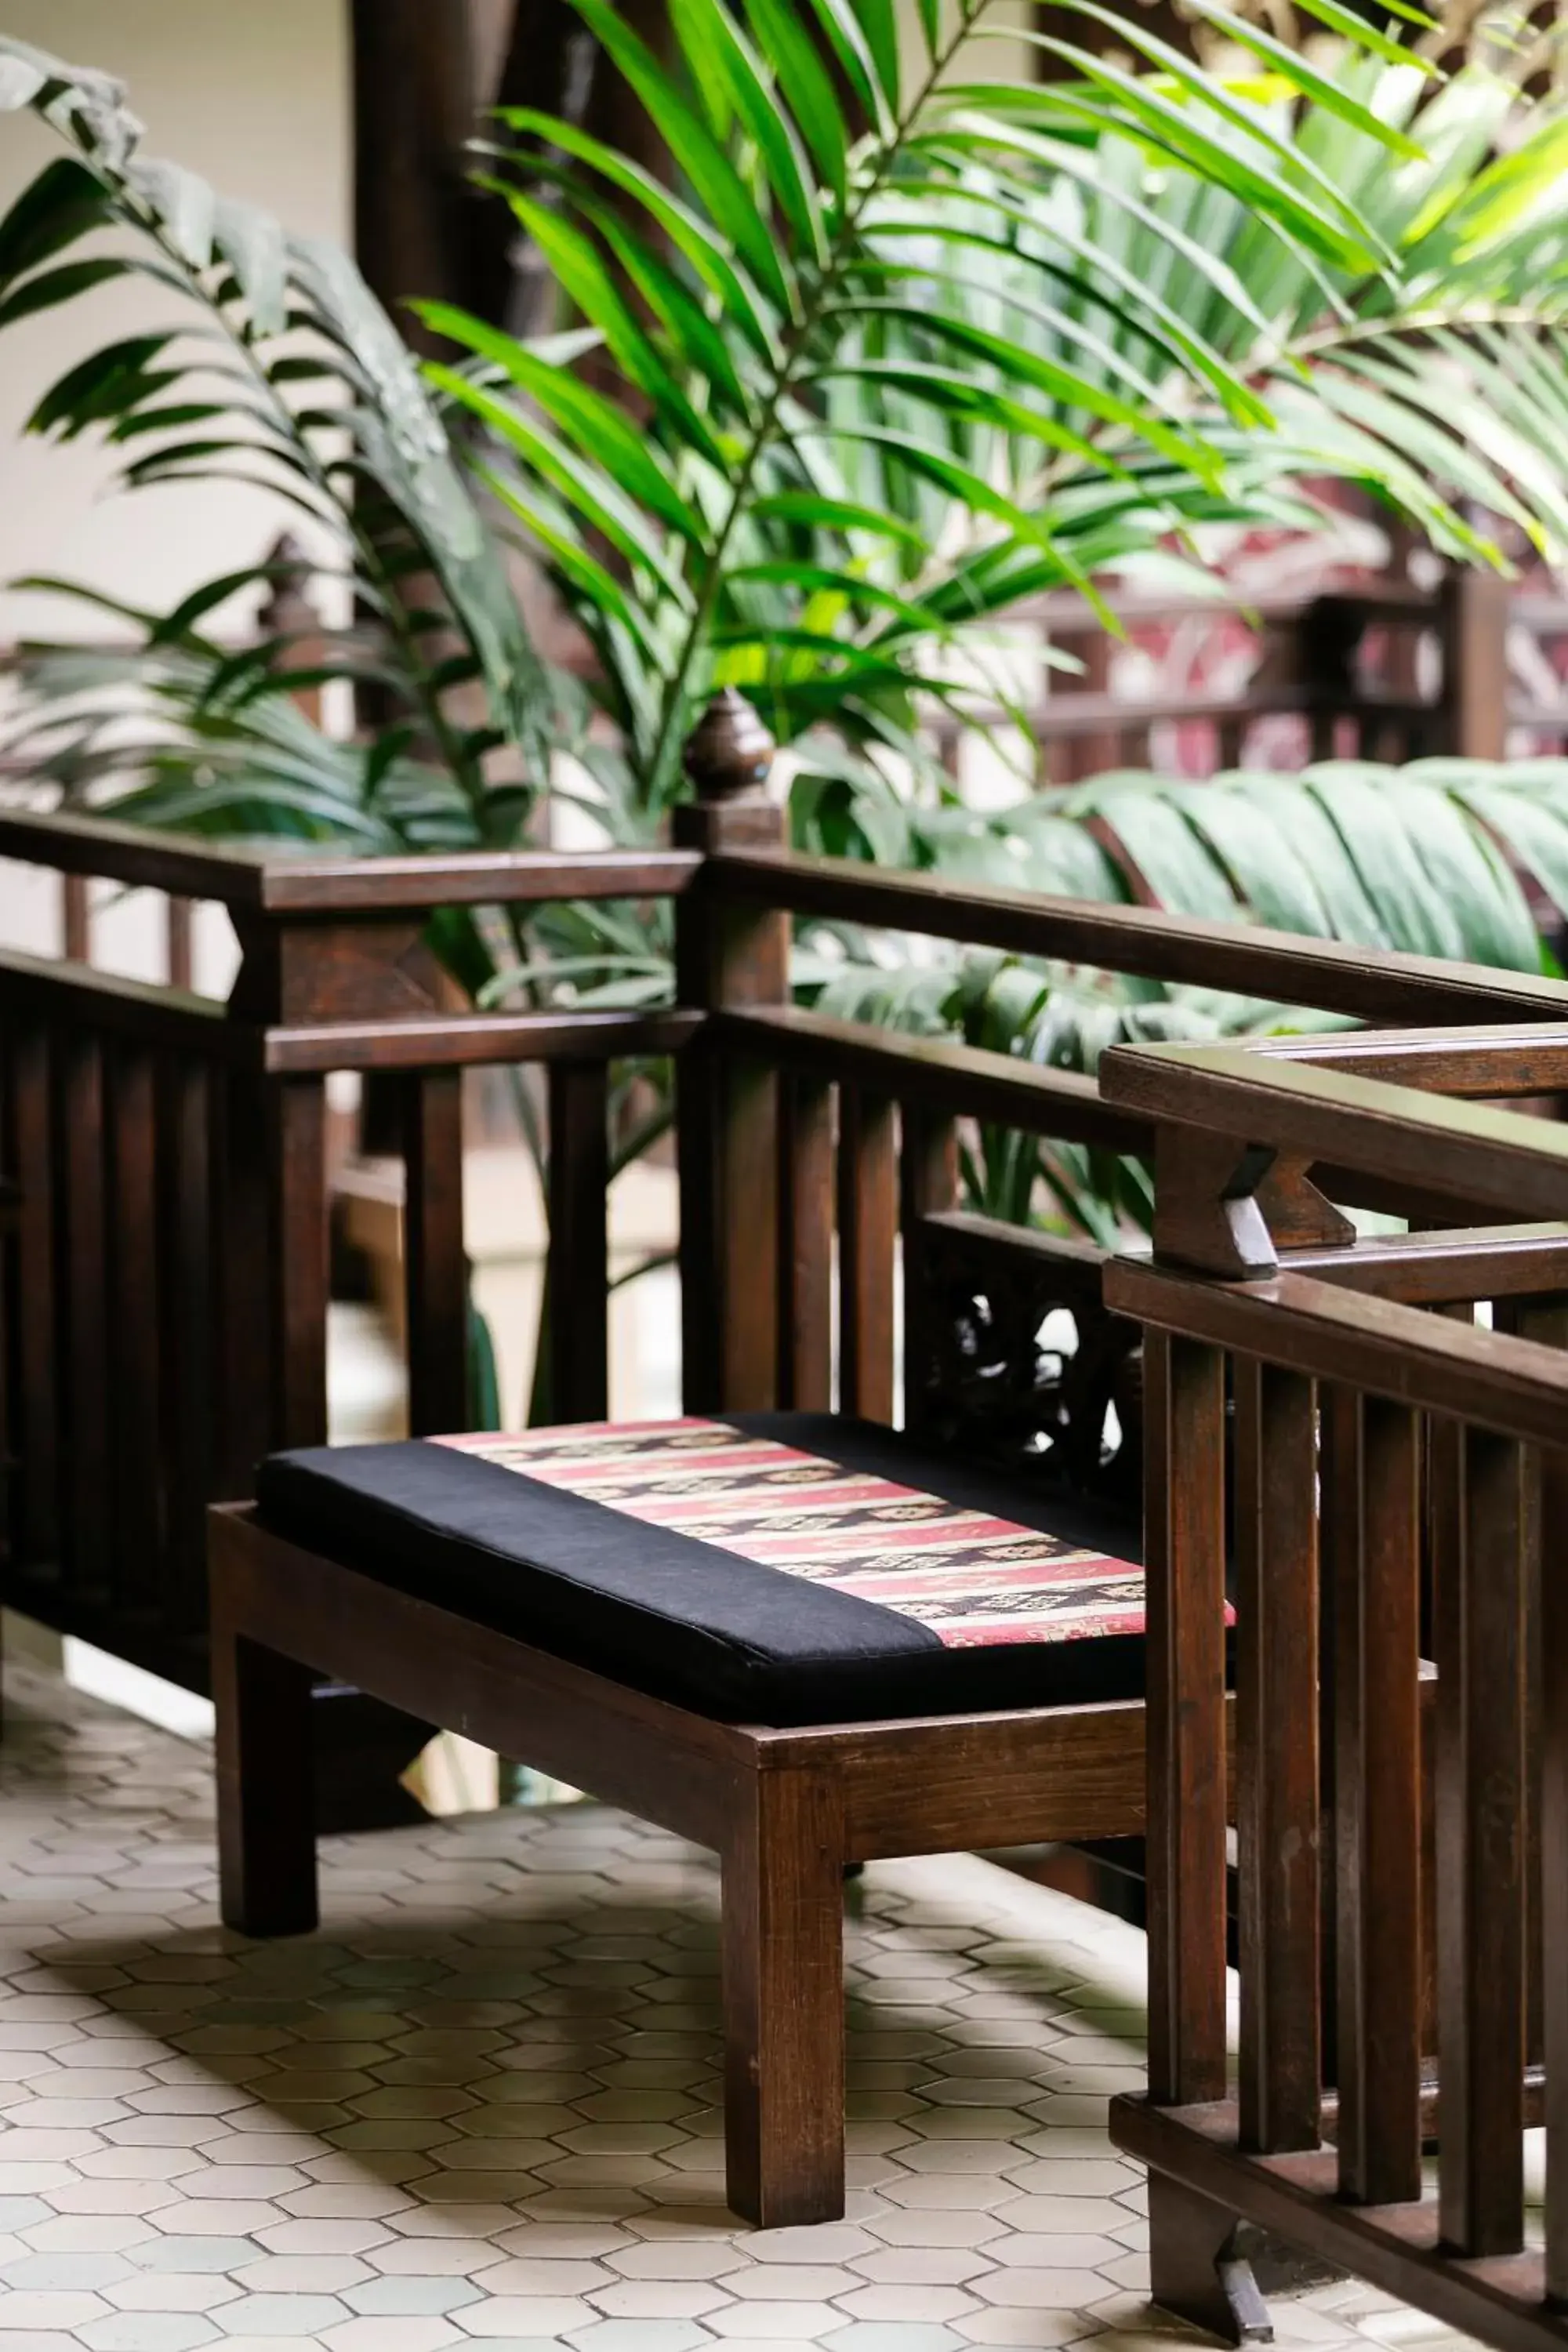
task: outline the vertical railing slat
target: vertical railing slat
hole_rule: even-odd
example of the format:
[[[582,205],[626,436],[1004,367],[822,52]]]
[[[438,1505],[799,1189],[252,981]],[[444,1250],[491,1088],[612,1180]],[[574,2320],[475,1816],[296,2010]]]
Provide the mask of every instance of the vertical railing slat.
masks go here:
[[[1334,1554],[1337,2041],[1339,2180],[1342,2195],[1363,2202],[1393,2202],[1420,2194],[1421,1969],[1419,1624],[1420,1424],[1409,1410],[1383,1401],[1344,1397],[1335,1474],[1355,1502],[1353,1524]]]
[[[1241,2010],[1240,2126],[1243,2146],[1269,2153],[1317,2146],[1320,2137],[1321,2074],[1319,1976],[1318,1578],[1315,1396],[1310,1380],[1253,1361],[1236,1369],[1237,1717]]]
[[[405,1081],[403,1108],[405,1178],[404,1267],[410,1435],[416,1436],[459,1432],[468,1426],[467,1339],[467,1279],[464,1248],[461,1073],[456,1069],[421,1073]]]
[[[184,1633],[200,1626],[205,1612],[205,1507],[216,1496],[215,1389],[219,1360],[214,1324],[213,1203],[214,1074],[211,1066],[181,1054],[172,1058],[163,1074],[160,1114],[160,1244],[166,1276],[162,1285],[163,1443],[167,1463],[165,1594],[171,1630]]]
[[[84,876],[68,873],[60,875],[61,933],[62,954],[69,961],[85,962],[90,961],[90,908],[88,880]]]
[[[63,1294],[67,1405],[66,1441],[60,1464],[63,1567],[67,1587],[79,1597],[103,1596],[110,1575],[111,1449],[106,1201],[106,1137],[102,1052],[99,1038],[86,1030],[74,1030],[65,1038],[61,1060],[58,1133],[63,1162],[63,1230],[58,1236],[58,1268]]]
[[[270,1093],[278,1227],[272,1272],[276,1306],[273,1399],[279,1445],[305,1446],[324,1444],[327,1437],[327,1337],[329,1286],[329,1211],[325,1177],[325,1084],[320,1077],[291,1077],[275,1082]]]
[[[1438,1673],[1436,1772],[1441,2093],[1439,2184],[1442,2234],[1450,2248],[1470,2257],[1510,2253],[1522,2244],[1523,1905],[1523,1494],[1521,1448],[1514,1442],[1467,1426],[1455,1456],[1457,1494],[1436,1563],[1435,1628]]]
[[[194,985],[194,908],[191,900],[171,896],[165,901],[165,948],[167,978],[171,988],[187,991]]]
[[[603,1063],[557,1063],[549,1071],[549,1253],[548,1274],[551,1417],[557,1422],[599,1421],[608,1412],[608,1128],[607,1072]]]
[[[797,1411],[828,1411],[832,1405],[834,1169],[833,1093],[827,1081],[798,1076],[782,1083],[781,1094],[780,1228],[780,1404]]]
[[[903,1317],[903,1423],[915,1435],[930,1434],[931,1391],[939,1370],[938,1328],[941,1307],[933,1294],[932,1273],[923,1220],[954,1206],[958,1193],[957,1135],[954,1121],[906,1105],[900,1111],[900,1177]]]
[[[1183,2105],[1221,2098],[1226,2089],[1226,1796],[1225,1697],[1225,1359],[1220,1349],[1152,1331],[1145,1341],[1148,1825],[1148,1927],[1152,1986],[1149,2027],[1149,2096],[1160,2104]]]
[[[1545,2293],[1557,2305],[1568,2304],[1568,1969],[1563,1962],[1568,1948],[1568,1578],[1554,1572],[1542,1578],[1540,1613],[1542,1699],[1539,1794],[1542,1874],[1539,1938],[1530,1957],[1541,1979],[1541,2033],[1545,2090],[1546,2168],[1544,2233]],[[1568,1451],[1545,1454],[1542,1465],[1542,1517],[1554,1533],[1568,1524]]]
[[[107,1059],[107,1111],[110,1139],[109,1234],[110,1314],[107,1337],[110,1352],[113,1468],[113,1596],[117,1608],[153,1612],[161,1599],[163,1525],[160,1418],[161,1352],[158,1191],[160,1181],[154,1059],[149,1051],[117,1045]]]
[[[1542,2058],[1545,1943],[1542,1924],[1544,1895],[1541,1777],[1545,1700],[1544,1643],[1542,1627],[1544,1570],[1560,1521],[1548,1517],[1549,1464],[1538,1449],[1530,1449],[1524,1462],[1524,1602],[1526,1654],[1525,1915],[1526,1918],[1525,2054],[1527,2065]],[[1568,1299],[1557,1295],[1496,1301],[1492,1327],[1555,1349],[1568,1348]]]
[[[842,1412],[889,1424],[893,1419],[895,1262],[899,1209],[895,1115],[892,1102],[841,1087],[839,1096],[837,1191],[839,1252],[839,1402]]]
[[[217,1357],[218,1415],[216,1465],[218,1494],[226,1498],[241,1497],[248,1491],[257,1464],[278,1441],[274,1392],[274,1336],[279,1305],[272,1265],[277,1244],[272,1188],[272,1153],[268,1083],[247,1055],[220,1067],[215,1077],[213,1212]]]
[[[16,1412],[19,1444],[17,1507],[12,1534],[23,1564],[32,1569],[58,1560],[59,1370],[58,1339],[54,1043],[43,1024],[19,1023],[10,1032],[16,1181],[18,1191],[16,1309]]]

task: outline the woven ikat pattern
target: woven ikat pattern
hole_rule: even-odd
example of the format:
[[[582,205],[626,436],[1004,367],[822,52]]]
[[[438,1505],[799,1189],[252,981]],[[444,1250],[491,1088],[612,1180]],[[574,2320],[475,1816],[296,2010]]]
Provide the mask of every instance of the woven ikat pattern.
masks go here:
[[[868,1600],[926,1625],[949,1647],[1054,1642],[1143,1632],[1143,1571],[1132,1563],[717,1423],[688,1419],[651,1423],[577,1424],[505,1435],[472,1434],[434,1441],[758,1563]]]

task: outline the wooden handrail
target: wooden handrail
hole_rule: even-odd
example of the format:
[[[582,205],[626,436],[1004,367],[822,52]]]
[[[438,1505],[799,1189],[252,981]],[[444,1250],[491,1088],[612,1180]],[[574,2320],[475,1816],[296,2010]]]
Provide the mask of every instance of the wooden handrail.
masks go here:
[[[7,808],[0,811],[0,856],[47,866],[67,875],[100,877],[240,908],[260,906],[266,859],[258,850],[154,831],[105,817],[60,813],[40,814]]]
[[[226,1007],[216,1000],[169,986],[105,972],[83,963],[30,955],[18,950],[0,950],[0,978],[7,1016],[26,1022],[29,1017],[69,1027],[82,1026],[136,1040],[150,1046],[195,1047],[206,1055],[225,1051]]]
[[[1240,619],[1263,623],[1298,621],[1322,603],[1350,606],[1365,624],[1436,622],[1441,616],[1441,604],[1426,591],[1405,585],[1392,575],[1381,578],[1374,588],[1329,586],[1306,596],[1296,594],[1249,596],[1234,591],[1212,597],[1131,592],[1113,598],[1114,617],[1126,627],[1180,619]],[[1020,617],[1047,628],[1082,635],[1089,615],[1077,590],[1046,592],[1018,606]],[[1515,601],[1521,605],[1531,600],[1523,595]]]
[[[703,1013],[668,1007],[643,1013],[578,1011],[536,1013],[489,1013],[273,1028],[265,1036],[265,1067],[269,1076],[303,1075],[345,1070],[426,1070],[516,1063],[590,1062],[669,1055],[684,1049],[703,1027]]]
[[[1289,1271],[1370,1295],[1423,1306],[1542,1295],[1568,1288],[1568,1222],[1364,1235],[1348,1245],[1292,1248],[1286,1262]],[[1111,1262],[1148,1263],[1151,1245],[1134,1241],[1116,1254],[1095,1244],[963,1211],[944,1211],[920,1219],[923,1234],[946,1238],[963,1247],[965,1264],[1005,1279],[1010,1272],[1049,1268],[1068,1305],[1079,1295],[1099,1303],[1104,1269]]]
[[[1134,1321],[1300,1372],[1475,1424],[1530,1444],[1560,1446],[1568,1419],[1568,1354],[1532,1340],[1429,1314],[1422,1307],[1375,1297],[1291,1270],[1255,1283],[1225,1283],[1125,1257],[1110,1261],[1105,1277],[1105,1303]]]
[[[803,915],[960,941],[1021,955],[1095,966],[1124,974],[1276,999],[1366,1020],[1496,1021],[1501,1016],[1568,1020],[1568,982],[1278,932],[1242,923],[1217,923],[1130,905],[1083,901],[789,853],[726,851],[710,861],[711,884],[723,897]]]
[[[1411,720],[1430,719],[1440,706],[1435,700],[1385,693],[1374,688],[1347,692],[1336,688],[1285,680],[1255,684],[1236,692],[1204,695],[1178,693],[1134,697],[1098,691],[1061,689],[1055,698],[1026,707],[1021,715],[1030,735],[1041,742],[1067,740],[1095,730],[1127,731],[1159,724],[1249,719],[1296,713],[1310,715],[1328,708],[1349,717]],[[960,721],[951,719],[933,722],[933,730],[939,737],[965,731]],[[1009,716],[1006,705],[993,706],[999,725]]]
[[[610,850],[583,853],[485,851],[363,858],[218,843],[118,822],[110,816],[0,810],[0,856],[75,876],[92,877],[276,915],[308,916],[430,909],[450,905],[546,903],[558,900],[669,897],[689,888],[702,860],[693,852],[676,850]]]
[[[1568,1029],[1561,1021],[1539,1024],[1501,1024],[1442,1030],[1370,1030],[1326,1034],[1249,1038],[1246,1050],[1257,1059],[1308,1066],[1472,1099],[1550,1095],[1568,1088]]]
[[[1199,1128],[1441,1195],[1517,1218],[1556,1219],[1568,1215],[1568,1129],[1479,1102],[1449,1098],[1234,1045],[1114,1047],[1100,1063],[1100,1087],[1107,1102],[1153,1123]]]
[[[260,903],[271,914],[309,915],[432,909],[447,906],[486,904],[540,904],[575,899],[677,898],[692,886],[703,861],[695,851],[611,849],[577,854],[544,851],[483,851],[370,858],[310,856],[267,865]]]
[[[1090,1077],[941,1038],[903,1035],[788,1006],[724,1011],[710,1017],[715,1040],[737,1055],[949,1114],[993,1121],[1050,1138],[1092,1144],[1131,1156],[1145,1153],[1152,1147],[1151,1127],[1106,1105]]]

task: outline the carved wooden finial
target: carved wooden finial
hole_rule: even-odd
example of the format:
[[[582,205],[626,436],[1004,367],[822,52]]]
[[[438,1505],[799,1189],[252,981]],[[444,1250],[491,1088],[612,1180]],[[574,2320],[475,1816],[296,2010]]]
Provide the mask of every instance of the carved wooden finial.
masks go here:
[[[721,802],[763,793],[777,746],[750,702],[732,686],[715,694],[687,741],[683,761],[700,802]]]

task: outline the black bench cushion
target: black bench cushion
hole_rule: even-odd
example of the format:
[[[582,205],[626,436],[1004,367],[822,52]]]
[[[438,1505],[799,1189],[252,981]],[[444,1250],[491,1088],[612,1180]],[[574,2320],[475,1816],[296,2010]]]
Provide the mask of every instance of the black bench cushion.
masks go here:
[[[303,1546],[637,1688],[712,1716],[784,1725],[1086,1701],[1142,1695],[1142,1582],[1136,1528],[1106,1514],[1047,1499],[1026,1484],[947,1458],[883,1428],[825,1414],[765,1414],[659,1423],[596,1424],[278,1454],[261,1466],[257,1497],[263,1523]]]

